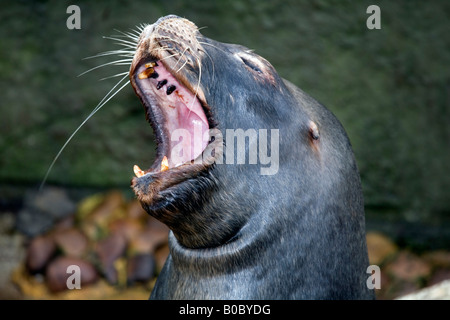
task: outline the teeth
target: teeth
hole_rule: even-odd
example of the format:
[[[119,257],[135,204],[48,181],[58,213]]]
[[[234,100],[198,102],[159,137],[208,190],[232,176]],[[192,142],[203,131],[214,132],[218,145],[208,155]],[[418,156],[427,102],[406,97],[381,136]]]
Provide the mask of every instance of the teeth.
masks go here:
[[[151,67],[149,68],[148,68],[139,74],[138,73],[138,78],[142,80],[142,79],[146,79],[154,73],[154,69]]]
[[[145,64],[145,68],[149,69],[147,68],[152,68],[156,66],[157,65],[156,62],[150,62]]]
[[[166,156],[164,156],[161,163],[161,172],[167,171],[169,169],[169,165],[168,160]]]
[[[135,174],[138,178],[143,176],[145,174],[144,171],[139,168],[139,166],[135,165],[134,165],[133,169]]]

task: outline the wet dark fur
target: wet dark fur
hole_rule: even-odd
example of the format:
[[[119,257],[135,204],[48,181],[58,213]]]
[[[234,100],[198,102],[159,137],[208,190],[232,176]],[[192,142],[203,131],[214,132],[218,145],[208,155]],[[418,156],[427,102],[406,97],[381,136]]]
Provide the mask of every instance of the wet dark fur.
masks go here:
[[[133,180],[133,187],[146,211],[168,225],[172,231],[169,236],[170,254],[151,295],[151,299],[372,299],[374,293],[366,287],[368,261],[366,245],[363,200],[359,175],[348,138],[338,120],[324,107],[292,84],[280,78],[271,65],[263,59],[259,58],[264,68],[253,68],[232,54],[248,50],[241,46],[216,42],[197,33],[201,49],[206,53],[201,58],[202,71],[201,86],[218,128],[225,134],[225,129],[279,129],[280,143],[279,172],[274,175],[260,175],[260,165],[214,165],[183,180],[174,173],[173,179],[165,183],[173,186],[166,189],[154,191],[151,199],[141,197],[157,184],[149,175]],[[192,84],[197,84],[199,68],[194,65],[183,69],[184,76]],[[311,120],[317,125],[318,131],[311,130]]]

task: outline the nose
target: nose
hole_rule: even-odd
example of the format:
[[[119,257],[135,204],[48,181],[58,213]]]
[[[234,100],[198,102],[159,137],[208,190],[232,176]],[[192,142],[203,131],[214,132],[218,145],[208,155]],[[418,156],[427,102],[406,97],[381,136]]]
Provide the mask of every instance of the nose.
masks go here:
[[[143,30],[144,38],[147,39],[148,39],[153,32],[156,26],[160,25],[162,23],[166,20],[173,19],[181,19],[179,16],[171,14],[163,17],[161,17],[154,23],[150,25],[146,26],[147,27]]]

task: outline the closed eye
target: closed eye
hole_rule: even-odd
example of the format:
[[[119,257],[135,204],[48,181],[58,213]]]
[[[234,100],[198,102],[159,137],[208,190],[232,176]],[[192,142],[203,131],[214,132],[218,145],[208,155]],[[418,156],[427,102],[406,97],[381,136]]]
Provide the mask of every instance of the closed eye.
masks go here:
[[[240,57],[243,62],[246,66],[250,68],[256,72],[261,73],[263,73],[260,68],[258,68],[255,64],[248,60],[242,57]]]

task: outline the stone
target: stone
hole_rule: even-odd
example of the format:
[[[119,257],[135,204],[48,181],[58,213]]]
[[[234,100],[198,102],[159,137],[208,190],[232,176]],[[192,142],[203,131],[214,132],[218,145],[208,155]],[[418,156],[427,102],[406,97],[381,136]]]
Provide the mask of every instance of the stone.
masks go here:
[[[432,270],[430,265],[426,261],[411,253],[407,251],[401,251],[398,255],[393,261],[386,266],[385,271],[391,276],[405,281],[412,282],[419,281],[426,278],[430,275]]]
[[[42,235],[36,237],[32,239],[28,247],[26,259],[26,265],[29,271],[33,273],[39,272],[43,271],[45,267],[53,256],[56,250],[56,246],[53,237],[48,235]]]
[[[449,268],[450,270],[450,253],[449,251],[441,250],[437,250],[424,254],[423,258],[435,267],[442,268]]]
[[[18,286],[11,280],[15,271],[19,268],[23,268],[23,262],[26,256],[25,241],[25,237],[21,234],[17,232],[11,233],[0,232],[0,300],[23,299],[22,294],[19,290]],[[0,225],[6,228],[1,231],[7,230],[10,231],[10,227],[14,225],[14,218],[12,214],[8,213],[0,213]]]
[[[86,236],[79,230],[74,228],[70,228],[70,229],[58,231],[53,235],[55,242],[57,246],[66,256],[73,257],[82,257],[87,250],[89,244]]]
[[[380,266],[384,262],[390,257],[392,257],[398,250],[397,246],[392,242],[389,238],[382,234],[377,232],[368,232],[366,236],[367,242],[368,251],[369,259],[369,263],[372,265],[376,265]]]
[[[128,203],[126,211],[127,211],[127,216],[131,218],[136,219],[147,218],[148,216],[149,215],[145,212],[140,203],[138,200],[133,200]]]
[[[127,269],[127,283],[131,284],[137,281],[140,282],[145,282],[153,278],[155,270],[155,258],[150,254],[138,254],[133,256],[128,260]]]
[[[67,272],[69,266],[74,265],[80,267],[80,276],[81,290],[85,284],[86,285],[96,282],[98,279],[98,275],[96,270],[93,265],[85,260],[79,258],[65,257],[58,257],[50,263],[46,270],[46,282],[49,289],[53,292],[57,292],[67,290],[67,280],[72,274],[72,272]]]
[[[120,218],[113,221],[109,224],[109,228],[108,228],[111,233],[115,233],[120,235],[124,237],[127,241],[129,241],[135,237],[141,232],[142,226],[136,219],[128,218]]]
[[[75,212],[76,207],[75,203],[71,200],[63,189],[52,187],[47,187],[40,192],[38,191],[31,191],[27,192],[24,198],[24,204],[22,210],[20,210],[17,216],[16,223],[17,229],[28,236],[33,237],[48,231],[55,223],[72,214]]]
[[[168,244],[169,243],[166,243],[158,248],[155,252],[154,255],[155,256],[157,272],[160,272],[162,269],[166,261],[170,251]]]
[[[427,284],[429,286],[431,286],[439,283],[446,280],[450,280],[450,269],[439,269],[434,271]]]
[[[100,264],[107,280],[111,283],[117,283],[117,272],[114,266],[114,262],[122,256],[125,252],[127,245],[125,238],[119,234],[114,234],[114,233],[97,243],[95,250],[100,261]]]
[[[450,300],[450,280],[446,280],[433,286],[425,288],[407,295],[405,295],[398,297],[398,300]]]
[[[151,226],[147,226],[130,241],[130,251],[134,253],[154,253],[157,248],[162,245],[168,242],[168,229],[161,229],[155,228]]]

